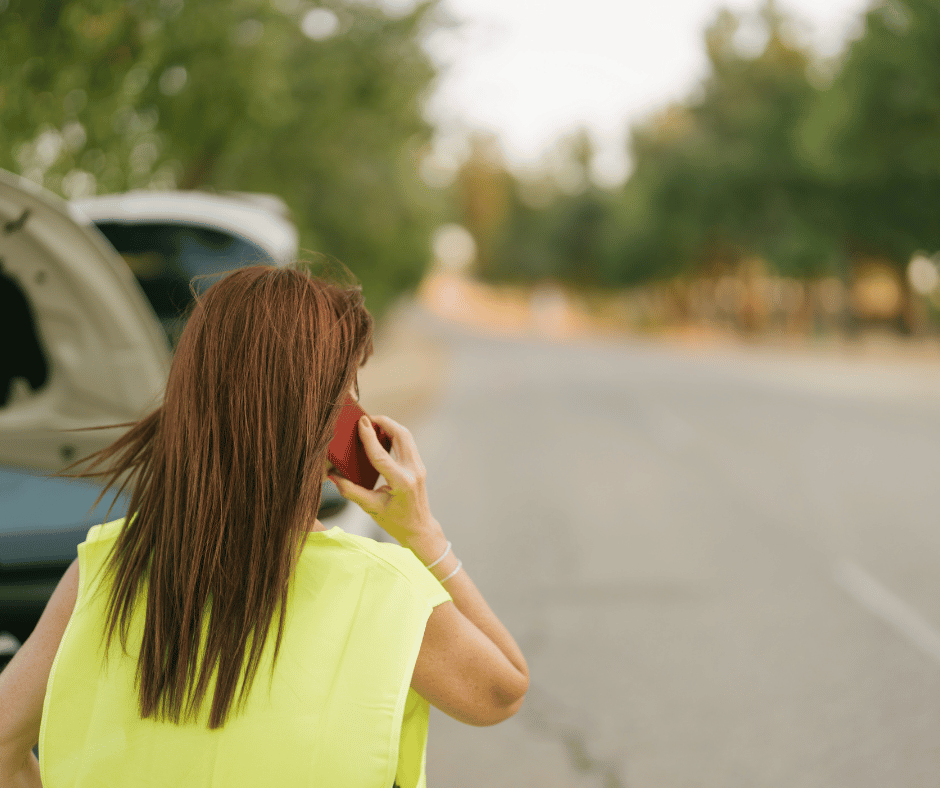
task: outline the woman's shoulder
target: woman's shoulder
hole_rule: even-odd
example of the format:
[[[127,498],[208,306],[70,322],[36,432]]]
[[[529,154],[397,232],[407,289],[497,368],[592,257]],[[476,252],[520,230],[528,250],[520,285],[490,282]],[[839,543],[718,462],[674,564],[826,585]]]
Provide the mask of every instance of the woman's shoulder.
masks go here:
[[[426,569],[411,551],[397,544],[379,541],[368,537],[346,532],[339,528],[330,531],[330,536],[350,550],[366,554],[372,561],[388,567],[394,572],[410,577],[417,573],[417,569]]]
[[[125,516],[105,523],[96,525],[88,530],[85,541],[89,543],[107,541],[116,538],[120,533],[124,525],[127,518]]]
[[[450,595],[433,575],[410,550],[397,544],[378,541],[367,537],[338,530],[334,537],[349,548],[366,555],[377,564],[410,583],[433,607],[442,602],[451,600]]]

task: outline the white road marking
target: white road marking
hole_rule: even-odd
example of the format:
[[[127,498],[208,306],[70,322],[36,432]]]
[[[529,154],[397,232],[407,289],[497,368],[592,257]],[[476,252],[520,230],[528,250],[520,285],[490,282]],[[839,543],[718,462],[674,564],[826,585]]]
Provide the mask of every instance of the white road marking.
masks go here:
[[[835,581],[851,596],[870,612],[891,626],[934,660],[940,663],[940,633],[904,602],[882,585],[863,568],[850,559],[841,559],[835,567]]]

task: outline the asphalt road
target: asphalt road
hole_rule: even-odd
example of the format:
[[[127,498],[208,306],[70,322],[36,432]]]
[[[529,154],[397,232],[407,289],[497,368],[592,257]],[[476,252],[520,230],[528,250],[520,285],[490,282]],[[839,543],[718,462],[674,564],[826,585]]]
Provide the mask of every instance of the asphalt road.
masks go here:
[[[550,342],[532,338],[487,338],[420,311],[411,316],[413,329],[444,346],[442,385],[414,432],[427,467],[432,508],[478,586],[516,637],[529,661],[532,685],[520,714],[493,728],[468,728],[433,710],[427,762],[430,788],[590,786],[644,788],[937,788],[940,777],[940,367],[847,362],[748,352],[697,355],[635,342]]]

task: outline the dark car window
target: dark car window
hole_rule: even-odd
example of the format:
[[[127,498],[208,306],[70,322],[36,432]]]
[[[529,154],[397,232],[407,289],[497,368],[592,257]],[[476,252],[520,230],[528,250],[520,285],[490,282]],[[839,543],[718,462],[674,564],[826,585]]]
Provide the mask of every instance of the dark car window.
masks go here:
[[[0,335],[4,338],[3,349],[0,353],[0,408],[5,407],[13,395],[14,378],[23,378],[34,392],[48,381],[48,362],[42,346],[34,313],[25,292],[17,279],[5,272],[0,258]]]
[[[134,273],[162,324],[174,349],[185,323],[184,313],[192,300],[189,283],[192,276],[220,274],[237,267],[252,264],[273,264],[274,260],[261,248],[239,236],[207,228],[169,223],[149,224],[99,223],[97,227],[122,256]],[[197,293],[201,293],[214,282],[214,278],[194,282]]]

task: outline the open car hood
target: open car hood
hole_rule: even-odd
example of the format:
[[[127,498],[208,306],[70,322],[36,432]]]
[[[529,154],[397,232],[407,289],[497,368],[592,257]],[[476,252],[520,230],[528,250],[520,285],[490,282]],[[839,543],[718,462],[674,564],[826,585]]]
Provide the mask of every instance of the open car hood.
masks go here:
[[[39,471],[57,470],[74,460],[107,445],[122,433],[121,429],[63,433],[68,429],[136,420],[159,404],[170,368],[171,352],[166,336],[130,269],[85,216],[49,192],[13,174],[0,170],[0,320],[5,348],[0,361],[0,465]]]

